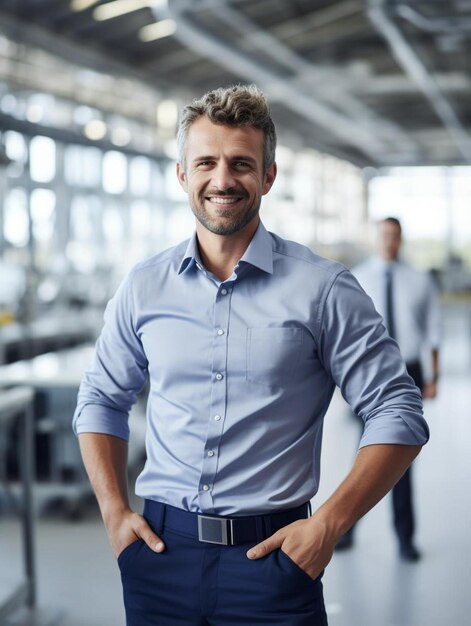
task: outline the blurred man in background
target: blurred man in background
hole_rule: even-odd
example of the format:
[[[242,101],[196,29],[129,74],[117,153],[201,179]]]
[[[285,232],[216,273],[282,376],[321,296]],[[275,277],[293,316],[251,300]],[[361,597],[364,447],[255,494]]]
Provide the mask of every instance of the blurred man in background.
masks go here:
[[[423,398],[436,398],[439,372],[439,306],[436,288],[430,276],[423,272],[416,270],[398,259],[402,241],[402,229],[399,220],[389,216],[378,224],[378,255],[353,269],[353,272],[366,292],[372,299],[378,311],[383,317],[390,336],[397,341],[409,373],[421,391]],[[394,526],[398,537],[400,554],[405,560],[416,561],[421,557],[414,543],[415,520],[412,494],[411,467],[392,490]],[[336,547],[337,551],[353,546],[353,528],[344,535]]]

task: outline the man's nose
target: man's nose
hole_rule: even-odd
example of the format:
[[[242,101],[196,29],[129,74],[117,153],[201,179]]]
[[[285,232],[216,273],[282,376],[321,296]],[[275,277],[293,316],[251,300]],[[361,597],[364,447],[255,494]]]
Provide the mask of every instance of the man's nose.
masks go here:
[[[214,187],[215,187],[221,191],[226,191],[231,188],[235,186],[236,181],[232,171],[228,164],[220,163],[213,171],[213,178],[212,182]]]

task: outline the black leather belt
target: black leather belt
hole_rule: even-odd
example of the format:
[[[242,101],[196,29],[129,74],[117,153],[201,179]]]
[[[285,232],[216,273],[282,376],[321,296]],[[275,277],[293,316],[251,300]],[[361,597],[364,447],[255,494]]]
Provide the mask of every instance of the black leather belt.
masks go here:
[[[297,520],[309,517],[310,513],[310,505],[307,503],[295,508],[264,515],[237,517],[226,517],[193,513],[152,500],[145,500],[144,515],[153,525],[157,534],[166,528],[204,542],[222,545],[237,545],[245,543],[258,543],[274,533],[281,528]]]

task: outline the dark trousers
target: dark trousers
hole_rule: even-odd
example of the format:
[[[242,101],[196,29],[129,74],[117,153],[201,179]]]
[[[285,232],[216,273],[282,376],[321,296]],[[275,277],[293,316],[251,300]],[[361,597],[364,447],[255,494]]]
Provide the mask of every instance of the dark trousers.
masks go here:
[[[162,526],[159,519],[151,519],[145,511],[144,515],[154,530],[164,541],[167,550],[159,554],[150,550],[142,540],[135,541],[120,554],[118,561],[121,572],[127,626],[255,626],[259,624],[275,626],[327,626],[321,579],[313,580],[279,549],[264,558],[254,561],[247,559],[246,552],[254,543],[231,546],[224,546],[201,542],[196,538]]]
[[[394,526],[400,543],[409,544],[412,540],[415,528],[415,521],[413,504],[412,481],[412,465],[405,473],[392,490],[393,516]],[[413,379],[417,387],[422,391],[423,385],[423,376],[420,362],[406,363],[408,373]]]

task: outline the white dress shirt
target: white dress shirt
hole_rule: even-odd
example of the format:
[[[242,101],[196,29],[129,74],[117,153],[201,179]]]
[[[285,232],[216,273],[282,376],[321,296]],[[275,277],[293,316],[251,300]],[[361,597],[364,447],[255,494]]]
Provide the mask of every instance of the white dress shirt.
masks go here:
[[[365,291],[372,299],[377,310],[384,318],[386,313],[386,299],[385,276],[388,265],[392,272],[393,288],[393,304],[396,340],[406,363],[420,361],[425,349],[432,350],[438,349],[440,338],[440,313],[436,288],[429,274],[415,269],[400,260],[388,263],[379,257],[375,257],[355,267],[352,271]],[[426,377],[429,372],[428,364],[424,362]]]

